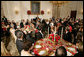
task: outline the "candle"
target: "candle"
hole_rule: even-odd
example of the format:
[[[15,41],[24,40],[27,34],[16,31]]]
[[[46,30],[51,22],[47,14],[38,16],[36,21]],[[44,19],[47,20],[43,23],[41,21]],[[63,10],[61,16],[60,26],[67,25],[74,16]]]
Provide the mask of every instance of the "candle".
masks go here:
[[[55,28],[55,33],[56,31],[56,26]]]
[[[48,38],[49,36],[49,26],[48,28]]]
[[[63,30],[63,26],[62,28],[61,34],[61,38],[62,40]]]
[[[55,42],[55,37],[56,29],[56,25],[55,28],[54,36],[54,40]]]

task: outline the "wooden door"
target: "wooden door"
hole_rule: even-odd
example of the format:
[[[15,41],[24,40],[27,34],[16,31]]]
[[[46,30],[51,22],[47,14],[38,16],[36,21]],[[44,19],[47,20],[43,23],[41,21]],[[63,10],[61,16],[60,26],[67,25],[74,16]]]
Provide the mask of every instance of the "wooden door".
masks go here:
[[[71,16],[69,17],[74,18],[74,22],[76,18],[76,15],[77,11],[71,11]]]

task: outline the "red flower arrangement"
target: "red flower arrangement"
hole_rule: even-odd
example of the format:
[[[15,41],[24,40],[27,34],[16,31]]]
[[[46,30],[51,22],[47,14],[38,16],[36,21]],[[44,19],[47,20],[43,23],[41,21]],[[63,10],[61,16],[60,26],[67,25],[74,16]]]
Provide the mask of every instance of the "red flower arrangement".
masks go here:
[[[50,34],[49,37],[49,39],[54,38],[54,34]]]
[[[38,49],[34,49],[33,52],[36,54],[38,54]]]
[[[42,9],[41,14],[44,14],[44,11]]]
[[[30,15],[31,13],[30,9],[29,11],[28,9],[27,14]]]
[[[61,37],[57,34],[55,37],[55,41],[58,42],[58,41],[60,38]]]
[[[55,36],[55,41],[58,42],[58,41],[60,38],[60,37],[57,33]],[[49,36],[49,40],[50,38],[53,42],[54,40],[54,34],[50,34]]]

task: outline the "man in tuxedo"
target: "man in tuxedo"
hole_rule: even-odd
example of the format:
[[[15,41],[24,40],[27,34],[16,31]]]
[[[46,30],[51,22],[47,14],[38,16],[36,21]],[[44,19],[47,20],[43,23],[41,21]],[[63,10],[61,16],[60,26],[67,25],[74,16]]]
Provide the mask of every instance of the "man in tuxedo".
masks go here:
[[[36,41],[32,39],[31,33],[27,33],[29,34],[26,34],[26,40],[31,41],[33,43]]]
[[[25,25],[29,25],[29,21],[28,18],[25,24]]]
[[[35,32],[35,36],[36,40],[40,40],[42,37],[42,36],[41,32],[37,32],[36,34]]]
[[[23,45],[24,41],[23,36],[23,32],[19,30],[16,30],[15,32],[16,38],[17,36],[16,44],[19,54],[21,54],[21,50],[23,49]]]
[[[21,28],[23,28],[24,27],[23,20],[21,20],[20,27]]]
[[[36,23],[38,19],[39,19],[38,14],[37,17],[33,19]]]
[[[14,29],[17,29],[17,26],[14,20],[12,22],[14,25]]]
[[[53,15],[52,19],[53,23],[55,21],[55,17]]]

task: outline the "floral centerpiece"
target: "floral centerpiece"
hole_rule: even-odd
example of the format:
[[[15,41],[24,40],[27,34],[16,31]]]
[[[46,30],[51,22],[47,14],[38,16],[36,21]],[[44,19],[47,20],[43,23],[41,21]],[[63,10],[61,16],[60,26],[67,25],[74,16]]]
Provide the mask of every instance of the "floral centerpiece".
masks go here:
[[[61,37],[57,34],[53,35],[55,34],[50,34],[49,36],[49,40],[50,39],[53,41],[58,42],[58,41],[60,38]],[[55,37],[54,38],[54,36],[55,36]]]
[[[33,27],[29,25],[25,25],[24,27],[24,31],[29,32],[30,31],[31,32],[32,30],[32,33],[38,33],[38,30],[33,28]]]

